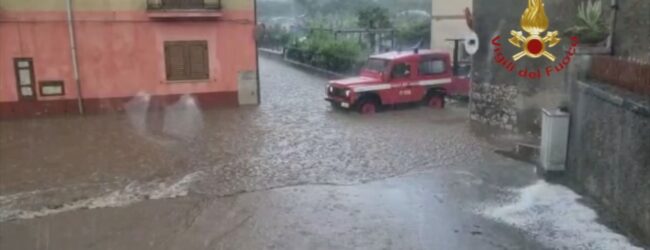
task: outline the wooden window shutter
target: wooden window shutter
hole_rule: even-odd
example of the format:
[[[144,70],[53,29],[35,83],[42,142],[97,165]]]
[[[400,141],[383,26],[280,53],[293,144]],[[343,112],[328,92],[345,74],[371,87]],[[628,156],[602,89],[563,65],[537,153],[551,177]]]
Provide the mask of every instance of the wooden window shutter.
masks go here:
[[[185,54],[185,49],[182,43],[174,42],[170,42],[165,44],[165,54],[167,78],[169,80],[183,80],[187,78],[188,72],[189,70],[186,63]]]
[[[166,72],[167,80],[196,80],[209,79],[209,58],[207,41],[175,41],[173,42],[165,42],[165,54]]]
[[[207,42],[194,42],[189,45],[188,48],[189,61],[188,64],[190,69],[189,76],[193,79],[205,79],[209,78],[208,52]]]

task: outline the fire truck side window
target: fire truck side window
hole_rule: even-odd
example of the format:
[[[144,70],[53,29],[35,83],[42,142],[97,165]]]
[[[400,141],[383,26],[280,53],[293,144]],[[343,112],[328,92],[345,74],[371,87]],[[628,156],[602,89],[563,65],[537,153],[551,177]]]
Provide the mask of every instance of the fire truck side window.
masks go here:
[[[433,75],[440,74],[445,72],[445,64],[443,60],[439,59],[427,59],[420,62],[419,69],[420,75],[427,76]]]
[[[411,68],[409,64],[405,63],[401,63],[394,66],[391,74],[392,78],[405,78],[411,75]]]

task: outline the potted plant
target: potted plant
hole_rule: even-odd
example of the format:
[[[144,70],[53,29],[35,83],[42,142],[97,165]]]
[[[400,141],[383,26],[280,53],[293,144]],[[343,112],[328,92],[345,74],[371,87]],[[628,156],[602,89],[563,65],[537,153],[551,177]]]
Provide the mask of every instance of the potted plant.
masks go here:
[[[577,36],[582,44],[589,45],[597,45],[605,41],[609,36],[609,32],[603,17],[602,2],[600,1],[594,1],[588,0],[581,3],[578,8],[577,21],[576,25],[567,29],[564,33],[568,36]]]

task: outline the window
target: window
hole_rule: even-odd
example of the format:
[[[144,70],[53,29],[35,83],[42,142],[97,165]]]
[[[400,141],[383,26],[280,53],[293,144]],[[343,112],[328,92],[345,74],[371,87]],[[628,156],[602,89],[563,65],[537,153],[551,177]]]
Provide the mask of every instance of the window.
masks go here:
[[[207,41],[175,41],[173,42],[165,42],[165,54],[166,72],[167,80],[200,80],[209,79],[209,70]]]
[[[39,85],[40,85],[40,95],[43,96],[61,96],[65,95],[65,93],[63,81],[41,81]]]
[[[35,93],[34,82],[34,75],[33,60],[30,58],[14,58],[14,64],[16,75],[16,80],[18,92],[19,99],[24,100],[32,100],[36,99]]]
[[[411,67],[409,64],[403,63],[401,63],[394,66],[391,74],[392,78],[405,78],[411,75]]]
[[[421,62],[419,68],[420,75],[431,75],[440,74],[445,72],[445,64],[443,60],[439,59],[428,59]]]

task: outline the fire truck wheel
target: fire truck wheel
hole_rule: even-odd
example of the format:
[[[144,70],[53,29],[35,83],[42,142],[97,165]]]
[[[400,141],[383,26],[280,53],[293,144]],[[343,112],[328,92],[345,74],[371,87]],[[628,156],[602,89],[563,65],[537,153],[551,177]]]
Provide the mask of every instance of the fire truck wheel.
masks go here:
[[[436,109],[443,109],[445,106],[445,98],[444,94],[433,92],[429,94],[425,100],[425,104],[429,107]]]
[[[376,101],[374,99],[370,98],[365,98],[361,100],[358,103],[357,109],[360,114],[365,115],[369,115],[373,114],[377,112],[378,105]]]

